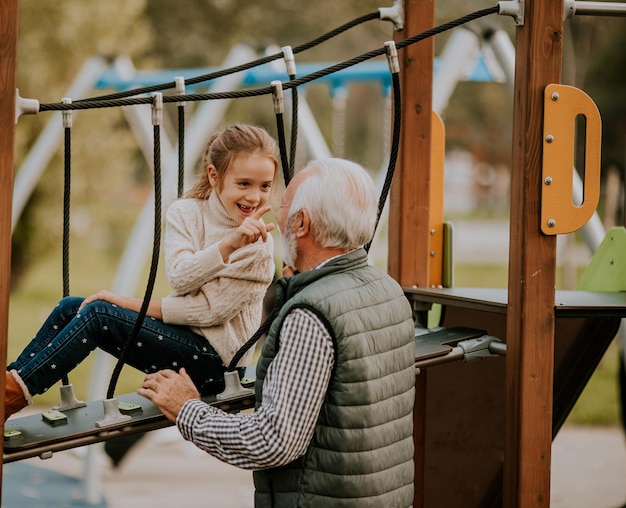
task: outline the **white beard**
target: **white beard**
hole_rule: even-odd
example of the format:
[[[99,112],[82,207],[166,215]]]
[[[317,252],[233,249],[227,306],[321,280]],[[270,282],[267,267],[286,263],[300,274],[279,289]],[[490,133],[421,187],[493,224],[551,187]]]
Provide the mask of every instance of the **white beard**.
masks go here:
[[[292,231],[287,234],[283,236],[283,260],[286,265],[295,268],[295,264],[297,257],[297,249],[296,236],[295,232]]]
[[[286,220],[285,228],[286,232],[281,230],[282,240],[283,261],[286,266],[289,266],[295,269],[295,264],[298,256],[297,247],[296,235],[293,227],[297,216],[294,214]]]

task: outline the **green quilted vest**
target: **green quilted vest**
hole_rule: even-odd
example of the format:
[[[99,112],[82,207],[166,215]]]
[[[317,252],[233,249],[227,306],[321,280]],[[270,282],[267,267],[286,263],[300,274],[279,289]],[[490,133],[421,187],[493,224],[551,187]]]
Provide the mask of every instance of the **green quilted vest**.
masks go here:
[[[258,405],[262,399],[263,381],[268,367],[276,353],[277,340],[284,318],[292,309],[306,307],[316,313],[327,326],[335,345],[335,363],[333,373],[310,445],[303,456],[284,466],[255,472],[255,507],[302,508],[306,507],[403,508],[413,506],[413,446],[414,362],[414,328],[409,304],[400,286],[385,273],[367,264],[367,254],[362,248],[347,255],[335,259],[318,269],[280,280],[277,289],[279,301],[286,302],[270,329],[257,368],[256,400]]]

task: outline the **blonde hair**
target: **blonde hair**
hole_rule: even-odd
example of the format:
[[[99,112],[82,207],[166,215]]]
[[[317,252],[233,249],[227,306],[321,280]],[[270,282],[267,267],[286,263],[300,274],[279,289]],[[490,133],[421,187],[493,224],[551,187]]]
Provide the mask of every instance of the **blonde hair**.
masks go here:
[[[258,152],[272,160],[275,168],[274,179],[277,178],[278,170],[279,150],[276,142],[264,128],[257,126],[241,124],[234,124],[212,135],[207,142],[201,159],[198,180],[191,189],[184,194],[183,198],[208,199],[213,188],[209,180],[207,169],[209,165],[215,166],[217,173],[218,186],[221,186],[225,174],[234,159],[239,155]]]

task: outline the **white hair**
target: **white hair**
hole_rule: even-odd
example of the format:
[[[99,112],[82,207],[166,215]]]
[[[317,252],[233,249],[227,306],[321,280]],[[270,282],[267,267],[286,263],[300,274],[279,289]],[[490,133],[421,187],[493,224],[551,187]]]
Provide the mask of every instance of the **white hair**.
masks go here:
[[[311,218],[313,238],[324,248],[339,248],[351,250],[362,246],[372,239],[376,221],[377,199],[374,183],[365,169],[358,164],[344,159],[334,158],[327,158],[310,161],[304,169],[312,170],[310,175],[300,183],[295,192],[289,213],[289,217],[303,209],[307,210]]]

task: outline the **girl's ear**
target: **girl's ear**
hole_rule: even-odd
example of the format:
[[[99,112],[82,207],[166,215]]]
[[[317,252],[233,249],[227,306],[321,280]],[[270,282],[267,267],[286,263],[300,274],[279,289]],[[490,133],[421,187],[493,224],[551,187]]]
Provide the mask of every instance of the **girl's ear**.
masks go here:
[[[209,181],[212,187],[217,189],[219,185],[219,182],[217,169],[213,164],[209,164],[207,168],[207,173]]]

